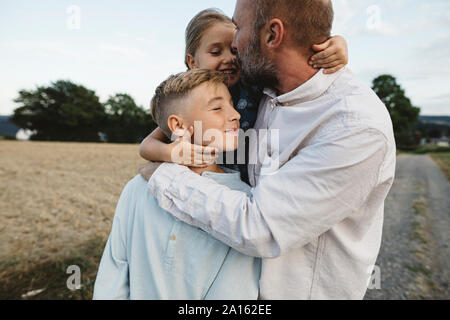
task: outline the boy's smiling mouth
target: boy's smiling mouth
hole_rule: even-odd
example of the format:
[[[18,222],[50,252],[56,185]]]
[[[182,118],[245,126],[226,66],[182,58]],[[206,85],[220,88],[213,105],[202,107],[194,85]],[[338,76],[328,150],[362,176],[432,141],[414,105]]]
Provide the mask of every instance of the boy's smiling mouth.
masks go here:
[[[235,135],[239,135],[239,128],[232,128],[234,129],[229,129],[225,130],[225,133]]]

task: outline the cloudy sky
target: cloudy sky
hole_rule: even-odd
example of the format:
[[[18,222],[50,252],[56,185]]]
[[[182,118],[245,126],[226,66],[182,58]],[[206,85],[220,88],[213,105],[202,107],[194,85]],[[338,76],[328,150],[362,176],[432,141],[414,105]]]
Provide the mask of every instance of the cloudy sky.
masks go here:
[[[170,74],[184,70],[184,30],[190,19],[200,10],[211,7],[219,8],[231,16],[234,10],[235,0],[166,0],[162,1],[146,0],[115,1],[107,0],[43,0],[39,1],[23,0],[0,0],[0,115],[11,114],[16,106],[13,101],[19,89],[33,89],[38,85],[47,85],[58,79],[67,79],[95,90],[103,102],[114,93],[129,93],[138,104],[147,108],[155,87]],[[343,35],[349,43],[350,57],[349,68],[368,84],[378,75],[388,73],[395,76],[415,105],[422,108],[422,115],[450,115],[450,0],[371,0],[334,0],[335,22],[333,33]]]

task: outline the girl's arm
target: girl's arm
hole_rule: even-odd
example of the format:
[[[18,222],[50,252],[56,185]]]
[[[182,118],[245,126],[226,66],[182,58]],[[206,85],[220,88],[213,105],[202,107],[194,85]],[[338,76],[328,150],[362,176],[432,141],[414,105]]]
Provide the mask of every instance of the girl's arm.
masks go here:
[[[334,36],[325,42],[321,44],[317,45],[313,45],[312,49],[318,53],[312,56],[309,63],[311,65],[315,68],[325,68],[324,73],[329,74],[334,73],[342,68],[348,64],[348,49],[346,40],[341,36]]]
[[[140,156],[145,159],[149,161],[160,162],[170,162],[170,156],[171,154],[170,145],[167,138],[161,129],[159,127],[143,140],[140,146]]]
[[[217,159],[216,151],[214,148],[199,146],[200,145],[191,144],[188,138],[183,137],[174,142],[171,143],[161,129],[157,128],[146,138],[143,141],[140,146],[140,156],[146,160],[154,162],[173,162],[190,167],[204,167],[209,165]],[[186,151],[189,154],[185,154]]]

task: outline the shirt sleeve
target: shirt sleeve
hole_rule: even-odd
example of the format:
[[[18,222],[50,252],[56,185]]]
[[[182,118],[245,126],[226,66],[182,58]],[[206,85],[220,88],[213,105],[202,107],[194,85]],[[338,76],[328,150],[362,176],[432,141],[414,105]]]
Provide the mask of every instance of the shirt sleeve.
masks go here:
[[[126,224],[121,222],[121,217],[123,217],[127,210],[131,210],[130,202],[131,194],[126,186],[118,202],[111,232],[102,256],[94,288],[93,300],[126,300],[130,299],[129,273],[129,267],[127,257],[126,234]]]
[[[250,196],[242,192],[232,190],[196,174],[184,167],[173,164],[164,164],[158,169],[150,180],[148,186],[157,199],[161,207],[182,221],[200,228],[226,244],[247,255],[265,258],[274,258],[285,254],[291,250],[304,246],[364,206],[369,195],[378,182],[380,172],[387,148],[387,140],[379,130],[363,128],[346,128],[328,132],[300,151],[277,171],[269,175],[262,175]]]

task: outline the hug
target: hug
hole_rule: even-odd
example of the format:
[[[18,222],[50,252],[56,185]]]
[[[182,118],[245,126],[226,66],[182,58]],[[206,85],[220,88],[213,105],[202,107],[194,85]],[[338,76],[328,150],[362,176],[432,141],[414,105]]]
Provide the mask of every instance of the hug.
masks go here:
[[[100,265],[94,290],[94,299],[253,300],[278,300],[363,299],[380,249],[385,200],[395,178],[396,148],[390,114],[376,94],[346,67],[348,57],[346,43],[342,37],[330,37],[334,17],[331,0],[238,0],[232,20],[213,8],[203,11],[193,18],[187,27],[185,61],[188,71],[172,75],[157,88],[151,103],[151,112],[159,128],[141,143],[141,156],[150,162],[124,189],[118,203],[111,232]],[[221,161],[227,153],[244,154],[245,163]],[[239,136],[252,129],[259,137],[241,144]],[[277,139],[267,138],[272,132],[277,132]]]

